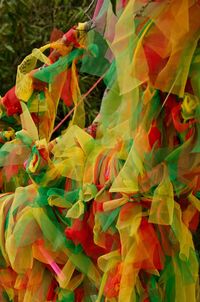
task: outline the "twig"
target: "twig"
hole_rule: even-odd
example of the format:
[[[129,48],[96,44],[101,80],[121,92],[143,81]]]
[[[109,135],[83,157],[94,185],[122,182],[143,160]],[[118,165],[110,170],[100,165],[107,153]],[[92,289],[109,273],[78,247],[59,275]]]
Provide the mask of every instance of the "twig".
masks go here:
[[[87,16],[87,14],[92,7],[96,0],[92,0],[92,1],[88,7],[84,12],[86,14]]]
[[[69,112],[61,121],[57,126],[53,129],[52,134],[57,131],[68,118],[74,111],[82,102],[96,87],[103,79],[104,78],[106,73],[104,73],[104,75],[100,77],[88,91],[82,96],[80,100]]]

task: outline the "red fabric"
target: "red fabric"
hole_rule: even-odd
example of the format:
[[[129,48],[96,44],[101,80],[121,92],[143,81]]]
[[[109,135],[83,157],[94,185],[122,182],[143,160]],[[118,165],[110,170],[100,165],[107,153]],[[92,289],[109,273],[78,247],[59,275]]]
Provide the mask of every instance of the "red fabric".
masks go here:
[[[126,0],[122,0],[122,6],[125,7],[126,5],[127,0],[126,2]]]
[[[65,190],[66,192],[74,190],[73,189],[72,184],[72,180],[68,178],[66,178],[65,186]]]
[[[103,206],[103,202],[99,202],[95,201],[93,203],[93,213],[99,212],[103,212],[104,211]]]
[[[32,84],[33,90],[38,91],[44,91],[47,85],[46,83],[37,79],[33,77],[33,81]],[[34,73],[32,73],[32,77],[34,74]],[[37,71],[36,69],[35,73],[36,71]]]
[[[105,247],[107,251],[108,252],[112,251],[114,249],[121,249],[119,236],[116,232],[115,234],[104,233],[105,243]]]
[[[51,44],[52,43],[62,38],[62,37],[64,33],[60,30],[56,28],[54,28],[51,33],[50,40]]]
[[[57,286],[57,281],[56,283],[55,279],[53,279],[49,288],[47,295],[47,301],[52,301],[55,297],[55,290]]]
[[[195,128],[190,128],[187,133],[186,136],[186,140],[187,140],[194,135],[195,131]]]
[[[177,101],[177,97],[175,95],[171,94],[167,97],[167,99],[164,106],[165,110],[165,120],[164,120],[167,127],[172,121],[172,115],[171,113],[173,108],[177,106],[178,102]],[[166,95],[161,92],[160,93],[160,94],[162,102],[164,102],[166,98]]]
[[[199,172],[196,173],[198,173],[195,183],[194,194],[196,194],[199,190],[200,192],[200,177]]]
[[[111,298],[118,297],[119,293],[120,284],[121,276],[120,269],[120,265],[118,265],[110,272],[108,277],[107,280],[106,284],[104,288],[104,292],[107,298]]]
[[[163,68],[166,64],[167,63],[167,59],[164,59],[159,56],[156,52],[145,43],[143,46],[145,55],[146,57],[149,69],[149,76],[152,82],[153,83],[154,83],[159,73]]]
[[[172,117],[174,126],[177,131],[181,133],[187,131],[191,126],[191,125],[195,123],[195,120],[193,119],[186,123],[182,123],[181,118],[181,104],[179,104],[179,105],[173,108],[172,111]]]
[[[153,122],[153,123],[148,136],[150,146],[151,146],[152,149],[155,144],[156,144],[157,147],[161,147],[161,133],[159,129],[157,127],[155,122]]]
[[[188,79],[186,83],[185,92],[192,94],[194,94],[194,93],[191,83],[190,79]]]
[[[189,229],[192,231],[196,231],[199,224],[199,213],[197,210],[196,212],[191,221],[190,220]]]
[[[38,151],[43,160],[48,161],[49,159],[49,154],[48,150],[44,147],[39,149],[38,150]]]
[[[152,224],[149,223],[146,218],[142,218],[142,220],[138,233],[140,241],[139,242],[135,257],[134,267],[146,270],[156,269],[160,270],[163,269],[163,252],[160,244]]]
[[[5,173],[6,178],[8,182],[13,178],[11,177],[17,176],[19,172],[21,166],[19,165],[15,165],[11,164],[9,165],[4,167],[4,169],[3,169]]]
[[[74,294],[75,292],[75,302],[82,302],[84,298],[84,289],[79,287],[80,288],[75,289]]]
[[[89,134],[94,138],[96,138],[97,126],[99,125],[96,123],[94,123],[90,125],[86,130],[88,134]]]
[[[15,114],[21,114],[22,112],[22,111],[21,107],[20,102],[15,93],[15,86],[9,90],[5,95],[2,100],[2,102],[5,108],[6,108],[7,114],[9,116],[11,116]]]
[[[90,257],[96,260],[97,258],[106,252],[105,249],[102,248],[96,245],[93,240],[93,229],[89,226],[88,221],[88,213],[84,216],[83,220],[79,219],[75,220],[72,227],[70,227],[66,228],[65,233],[67,238],[72,240],[76,245],[81,244],[85,253]]]
[[[80,47],[80,45],[77,40],[77,31],[75,27],[73,28],[71,28],[68,32],[63,35],[63,40],[64,38],[65,43],[67,46],[71,44],[75,47],[78,47],[76,48]]]

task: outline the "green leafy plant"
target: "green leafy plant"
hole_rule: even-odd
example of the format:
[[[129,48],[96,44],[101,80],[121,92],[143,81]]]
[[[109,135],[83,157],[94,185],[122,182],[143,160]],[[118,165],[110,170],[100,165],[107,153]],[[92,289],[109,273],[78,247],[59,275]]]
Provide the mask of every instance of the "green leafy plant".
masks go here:
[[[39,47],[47,43],[50,39],[51,33],[55,27],[65,33],[68,30],[73,26],[79,22],[88,21],[92,9],[91,5],[91,1],[87,0],[41,0],[1,0],[0,3],[0,42],[0,64],[1,68],[0,77],[0,95],[3,96],[15,83],[17,67],[21,62],[25,56],[31,53],[32,49]],[[86,113],[86,119],[87,125],[90,124],[97,114],[99,110],[103,86],[100,85],[89,95],[85,101]],[[80,78],[81,89],[83,93],[87,91],[97,78],[82,74]],[[59,122],[66,114],[68,112],[68,108],[64,104],[60,104],[56,122]]]

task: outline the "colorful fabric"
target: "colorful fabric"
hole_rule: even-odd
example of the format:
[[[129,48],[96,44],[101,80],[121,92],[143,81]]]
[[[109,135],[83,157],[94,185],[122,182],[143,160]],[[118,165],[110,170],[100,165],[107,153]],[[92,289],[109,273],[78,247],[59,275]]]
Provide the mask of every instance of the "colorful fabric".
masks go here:
[[[92,28],[90,23],[78,24],[57,41],[36,49],[19,65],[15,85],[1,100],[0,165],[0,184],[1,188],[0,203],[0,301],[39,302],[53,301],[62,302],[118,302],[198,302],[200,298],[199,291],[199,251],[195,248],[194,241],[199,223],[200,199],[200,100],[200,50],[199,46],[200,30],[200,1],[187,0],[155,1],[132,0],[122,1],[98,0],[94,14]],[[99,115],[90,127],[85,128],[84,100],[79,85],[79,71],[103,78],[106,87]],[[59,101],[74,109],[69,125],[57,139],[51,140]],[[51,54],[46,55],[48,48]]]

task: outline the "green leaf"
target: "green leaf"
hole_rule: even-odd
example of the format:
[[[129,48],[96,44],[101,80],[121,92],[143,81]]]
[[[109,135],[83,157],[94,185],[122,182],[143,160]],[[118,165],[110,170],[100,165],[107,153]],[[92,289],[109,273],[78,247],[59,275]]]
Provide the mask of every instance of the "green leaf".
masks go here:
[[[113,13],[116,15],[116,0],[109,0],[111,1]]]
[[[15,51],[12,46],[6,44],[5,47],[6,49],[13,53],[15,53]]]

